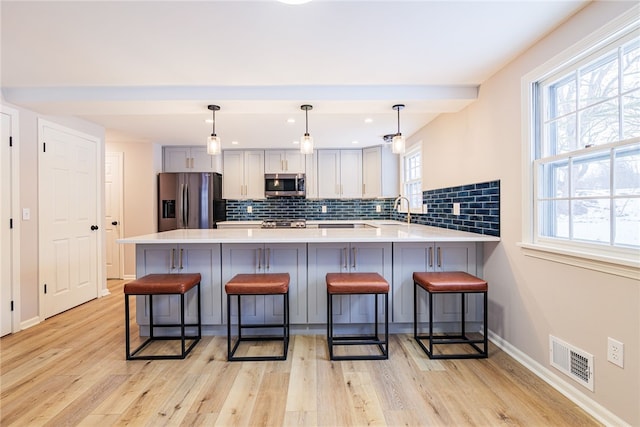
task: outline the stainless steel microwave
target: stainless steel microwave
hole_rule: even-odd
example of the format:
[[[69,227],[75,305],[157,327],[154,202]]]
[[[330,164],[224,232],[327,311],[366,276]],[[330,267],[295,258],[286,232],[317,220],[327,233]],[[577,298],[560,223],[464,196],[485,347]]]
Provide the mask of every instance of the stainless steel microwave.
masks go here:
[[[305,196],[305,174],[265,174],[265,197],[280,197],[301,196]]]

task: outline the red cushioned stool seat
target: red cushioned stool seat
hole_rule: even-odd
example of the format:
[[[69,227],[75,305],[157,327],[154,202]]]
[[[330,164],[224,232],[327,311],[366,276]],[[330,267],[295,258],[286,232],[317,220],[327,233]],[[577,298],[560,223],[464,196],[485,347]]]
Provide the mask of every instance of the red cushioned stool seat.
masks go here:
[[[414,288],[414,338],[430,359],[439,359],[484,358],[488,357],[487,313],[488,301],[488,286],[487,282],[466,272],[457,271],[453,272],[413,272]],[[434,334],[434,310],[433,297],[438,294],[460,294],[461,308],[460,333],[450,333]],[[471,338],[466,330],[466,302],[464,297],[468,294],[483,294],[484,307],[483,334],[481,338]],[[426,291],[428,297],[429,329],[428,336],[418,332],[418,293],[420,289]],[[458,345],[463,344],[471,346],[472,352],[453,353],[449,352],[443,353],[434,353],[434,345]],[[428,340],[428,347],[424,344],[423,340]],[[481,348],[478,344],[482,344]]]
[[[330,273],[326,274],[327,296],[327,336],[330,360],[369,360],[388,359],[388,302],[389,284],[380,274],[372,272],[354,272],[352,273]],[[336,336],[334,331],[335,327],[333,319],[333,300],[335,295],[373,295],[374,299],[374,335],[346,335]],[[355,345],[373,345],[379,348],[381,354],[353,355],[334,355],[334,346],[353,346]],[[378,327],[379,329],[378,298],[382,294],[384,301],[384,324],[385,330],[383,340],[379,336]]]
[[[201,338],[201,323],[200,290],[201,275],[197,273],[190,273],[186,274],[151,274],[124,284],[125,308],[126,359],[130,360],[143,359],[184,359],[191,351]],[[130,339],[129,296],[143,296],[148,300],[149,322],[149,337],[132,352],[130,346]],[[155,324],[153,312],[153,297],[159,295],[178,295],[180,299],[180,324]],[[170,341],[173,340],[181,340],[181,350],[179,354],[141,354],[152,342],[161,341]],[[197,323],[185,323],[185,295],[193,289],[197,294]],[[154,332],[156,328],[171,329],[179,328],[179,335],[158,335]],[[187,334],[186,328],[197,328],[197,334]],[[186,345],[186,340],[191,340],[190,346]]]
[[[225,284],[225,291],[227,295],[227,356],[229,361],[253,361],[286,360],[289,340],[289,289],[290,277],[288,273],[263,273],[261,274],[238,274]],[[276,324],[242,324],[241,296],[255,296],[258,295],[283,295],[283,322]],[[283,341],[282,355],[272,356],[235,356],[239,344],[246,341]],[[231,302],[232,296],[236,296],[238,324],[238,337],[232,348],[231,328],[232,324],[231,309]],[[244,336],[243,329],[263,329],[266,328],[282,328],[282,335],[270,336],[256,335]]]

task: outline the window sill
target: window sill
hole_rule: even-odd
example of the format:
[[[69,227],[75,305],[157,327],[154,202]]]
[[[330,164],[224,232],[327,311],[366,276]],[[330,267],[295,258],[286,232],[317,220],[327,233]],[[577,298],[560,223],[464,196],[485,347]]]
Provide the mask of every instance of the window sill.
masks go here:
[[[516,245],[522,248],[524,255],[532,257],[560,263],[579,267],[624,277],[633,279],[640,280],[640,256],[635,259],[627,259],[611,257],[579,251],[573,251],[564,248],[521,242]]]

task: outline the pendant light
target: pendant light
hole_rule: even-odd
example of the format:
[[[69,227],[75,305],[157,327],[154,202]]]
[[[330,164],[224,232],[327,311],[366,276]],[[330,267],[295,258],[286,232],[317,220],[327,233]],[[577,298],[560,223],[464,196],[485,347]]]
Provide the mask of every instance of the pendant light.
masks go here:
[[[305,119],[306,123],[305,128],[305,133],[301,139],[300,144],[300,150],[302,154],[313,154],[314,146],[314,142],[308,131],[308,111],[312,109],[312,105],[304,104],[300,108],[305,111]]]
[[[215,112],[220,110],[220,106],[216,105],[208,105],[208,109],[212,111],[213,116],[212,127],[212,134],[208,137],[207,142],[207,153],[210,155],[219,155],[221,152],[221,143],[220,138],[216,135],[215,130]]]
[[[405,151],[405,140],[400,131],[400,110],[406,106],[403,104],[395,104],[392,108],[397,111],[397,121],[398,125],[397,132],[393,137],[392,142],[392,153],[397,154],[403,154]]]

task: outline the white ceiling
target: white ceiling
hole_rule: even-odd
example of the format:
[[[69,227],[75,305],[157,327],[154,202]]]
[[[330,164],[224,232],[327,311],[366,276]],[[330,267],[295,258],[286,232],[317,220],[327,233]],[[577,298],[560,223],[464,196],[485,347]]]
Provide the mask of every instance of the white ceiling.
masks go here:
[[[293,142],[304,133],[305,122],[301,104],[313,104],[309,117],[309,130],[319,148],[365,146],[381,144],[383,135],[397,132],[397,116],[391,105],[403,102],[400,127],[404,136],[410,136],[439,114],[458,111],[476,99],[481,83],[528,47],[587,4],[589,0],[418,1],[316,0],[296,7],[272,0],[254,1],[20,1],[1,1],[1,80],[4,100],[43,114],[77,116],[106,127],[108,141],[150,141],[165,145],[203,145],[211,131],[209,103],[222,106],[216,117],[216,132],[222,139],[224,148],[294,148]]]

